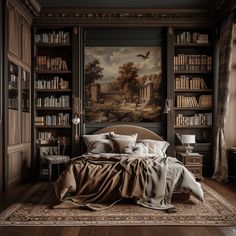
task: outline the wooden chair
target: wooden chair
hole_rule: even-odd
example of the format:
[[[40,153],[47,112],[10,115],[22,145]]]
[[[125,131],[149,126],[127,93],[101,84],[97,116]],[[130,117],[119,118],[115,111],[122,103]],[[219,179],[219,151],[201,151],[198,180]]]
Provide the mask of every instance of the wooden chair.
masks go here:
[[[66,144],[64,143],[60,144],[62,143],[60,141],[56,139],[53,139],[48,142],[49,143],[43,144],[42,145],[42,140],[37,140],[36,142],[38,146],[39,150],[40,158],[40,176],[42,173],[42,169],[43,165],[47,165],[48,166],[49,180],[51,183],[52,169],[52,165],[57,165],[57,169],[58,175],[59,177],[60,171],[60,164],[66,164],[68,161],[69,163],[70,157],[66,155],[65,156],[65,152]],[[62,146],[62,150],[61,148]]]

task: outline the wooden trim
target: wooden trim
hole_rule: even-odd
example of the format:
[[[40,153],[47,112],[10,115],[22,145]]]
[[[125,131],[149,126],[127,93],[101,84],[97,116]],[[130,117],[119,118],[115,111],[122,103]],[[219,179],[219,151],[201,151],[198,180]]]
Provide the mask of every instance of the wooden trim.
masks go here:
[[[4,1],[0,0],[0,39],[0,97],[3,98],[3,21],[3,2]],[[1,99],[0,104],[0,194],[3,190],[3,154],[3,144],[2,146],[3,138],[2,125],[3,103],[3,99]]]
[[[7,7],[8,9],[13,8],[31,24],[32,24],[32,17],[28,9],[22,4],[21,3],[19,0],[7,0]]]
[[[194,24],[200,25],[203,27],[207,25],[214,25],[215,21],[212,17],[207,10],[198,10],[186,9],[182,10],[178,9],[158,9],[144,8],[140,9],[130,8],[86,8],[74,9],[46,8],[42,10],[40,15],[33,20],[36,25],[48,25],[48,21],[50,21],[50,24],[58,24],[59,19],[61,24],[78,24],[79,21],[81,26],[90,25],[101,25],[101,24],[109,26],[119,25],[119,26],[123,25],[127,27],[136,25],[137,26],[165,26],[169,24],[176,25],[181,25],[185,24],[189,25]]]
[[[8,146],[7,151],[8,149],[7,153],[9,154],[10,153],[20,152],[18,151],[24,150],[30,147],[31,145],[31,143],[29,142],[25,143],[23,143],[15,145]]]
[[[19,58],[9,51],[8,52],[8,59],[15,64],[16,64],[21,67],[28,72],[32,71],[31,70],[31,65],[29,65]]]
[[[33,16],[38,16],[41,10],[41,7],[40,3],[36,0],[22,0],[23,4],[27,7]]]
[[[7,6],[6,1],[3,1],[3,8],[2,6],[3,12],[3,32],[6,32],[3,36],[3,59],[4,57],[3,64],[3,78],[7,78],[3,80],[3,120],[2,124],[3,128],[3,139],[2,143],[3,151],[3,192],[7,191],[8,171],[7,172],[8,166],[7,154],[8,138],[8,78],[8,62],[7,58],[8,48],[8,10]]]

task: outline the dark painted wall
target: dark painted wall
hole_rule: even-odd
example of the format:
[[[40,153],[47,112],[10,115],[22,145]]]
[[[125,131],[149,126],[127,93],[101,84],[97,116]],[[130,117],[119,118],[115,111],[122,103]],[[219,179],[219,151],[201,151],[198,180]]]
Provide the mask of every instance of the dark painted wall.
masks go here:
[[[95,7],[93,8],[100,7],[118,7],[123,8],[121,7],[142,8],[195,8],[204,8],[208,9],[208,7],[211,1],[209,0],[160,0],[106,0],[53,0],[39,0],[43,7]]]

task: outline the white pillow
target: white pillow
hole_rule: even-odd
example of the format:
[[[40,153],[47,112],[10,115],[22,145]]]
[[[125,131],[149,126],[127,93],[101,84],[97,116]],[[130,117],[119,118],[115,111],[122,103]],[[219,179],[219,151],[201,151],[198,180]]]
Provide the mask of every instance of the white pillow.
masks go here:
[[[138,140],[138,142],[142,143],[146,146],[148,147],[148,153],[151,154],[158,154],[156,155],[160,154],[161,156],[161,151],[163,155],[166,156],[166,151],[170,144],[168,142],[164,141],[155,140],[149,139],[141,139],[143,140]]]

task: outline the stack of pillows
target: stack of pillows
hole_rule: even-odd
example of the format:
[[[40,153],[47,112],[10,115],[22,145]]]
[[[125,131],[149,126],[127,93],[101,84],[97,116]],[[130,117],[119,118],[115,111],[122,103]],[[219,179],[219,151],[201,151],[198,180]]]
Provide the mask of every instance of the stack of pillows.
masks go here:
[[[92,154],[111,153],[120,153],[129,154],[142,155],[153,154],[157,155],[161,157],[165,157],[167,148],[169,147],[169,143],[165,141],[154,140],[150,139],[143,139],[137,140],[137,134],[127,135],[122,135],[116,134],[113,132],[106,133],[91,135],[83,135],[84,140],[87,148],[87,152]]]

